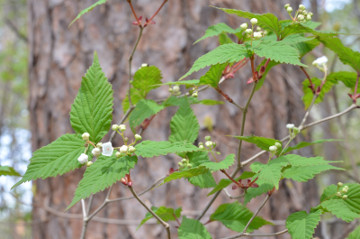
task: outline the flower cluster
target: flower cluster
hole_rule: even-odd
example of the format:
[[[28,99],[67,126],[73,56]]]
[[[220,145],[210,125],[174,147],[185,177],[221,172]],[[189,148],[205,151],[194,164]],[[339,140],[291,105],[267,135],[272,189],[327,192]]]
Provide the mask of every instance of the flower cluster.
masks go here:
[[[289,133],[291,138],[294,138],[300,131],[300,129],[294,126],[296,125],[290,123],[286,125],[286,128],[289,129]]]
[[[169,90],[170,94],[171,92],[171,95],[178,96],[181,94],[180,87],[178,85],[174,85],[172,88],[170,85]]]
[[[275,144],[269,147],[269,151],[272,153],[276,153],[278,150],[279,149],[283,148],[282,147],[282,144],[280,142],[276,142]]]
[[[258,21],[256,18],[252,18],[250,21],[252,26],[250,27],[252,28],[248,28],[248,24],[246,23],[241,24],[240,27],[244,32],[246,37],[250,37],[256,39],[258,39],[266,35],[267,33],[266,31],[262,31],[261,27],[257,26],[255,29],[255,25],[259,22]],[[255,30],[256,28],[256,32]]]
[[[313,13],[307,11],[305,5],[301,4],[300,4],[298,9],[295,13],[294,17],[290,15],[293,11],[293,8],[289,5],[291,4],[285,4],[285,6],[284,7],[289,14],[293,21],[300,22],[300,23],[303,22],[309,21],[312,19]]]
[[[211,150],[215,148],[216,147],[216,143],[212,141],[211,140],[211,136],[205,136],[205,143],[199,142],[199,149],[204,149]]]
[[[190,160],[186,158],[184,158],[181,160],[182,161],[178,163],[179,167],[179,170],[182,170],[192,168],[192,164],[188,161]]]
[[[338,182],[337,187],[337,191],[336,196],[340,197],[344,199],[347,199],[348,197],[348,195],[344,194],[348,192],[349,188],[346,184],[344,187],[342,182]]]

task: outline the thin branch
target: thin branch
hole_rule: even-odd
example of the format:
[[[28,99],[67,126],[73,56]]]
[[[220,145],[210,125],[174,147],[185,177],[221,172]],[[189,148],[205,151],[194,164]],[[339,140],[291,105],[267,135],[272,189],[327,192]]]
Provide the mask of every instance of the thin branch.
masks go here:
[[[148,24],[151,24],[152,20],[159,12],[166,3],[168,0],[164,0],[162,4],[161,5],[153,15],[153,16],[149,18],[151,19],[148,19],[146,23],[144,25],[145,28]]]
[[[248,228],[258,214],[265,205],[266,204],[270,197],[269,193],[265,198],[263,202],[260,205],[256,211],[250,219],[243,230],[243,232],[241,233],[245,234]]]
[[[15,34],[19,39],[25,41],[23,42],[28,43],[28,39],[26,35],[22,33],[21,32],[17,27],[9,18],[5,18],[5,23]]]
[[[274,233],[263,234],[259,234],[253,233],[255,234],[246,233],[242,233],[234,235],[229,237],[223,238],[221,239],[234,239],[246,236],[249,237],[273,237],[284,234],[288,232],[288,229],[287,229]]]

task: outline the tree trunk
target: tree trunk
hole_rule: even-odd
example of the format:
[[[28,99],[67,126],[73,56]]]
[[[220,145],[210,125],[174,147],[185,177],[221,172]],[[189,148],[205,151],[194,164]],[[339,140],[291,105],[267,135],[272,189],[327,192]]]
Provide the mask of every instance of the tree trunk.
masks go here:
[[[131,24],[134,19],[126,1],[110,1],[106,4],[96,8],[68,29],[68,25],[78,12],[94,2],[89,0],[76,1],[64,0],[28,0],[28,6],[30,23],[29,30],[30,56],[29,66],[30,82],[30,96],[29,103],[33,150],[45,145],[65,133],[72,132],[69,122],[70,107],[80,86],[81,78],[91,63],[94,51],[98,53],[101,65],[115,92],[115,107],[114,122],[119,121],[122,115],[121,102],[127,92],[128,72],[128,59],[139,29]],[[203,34],[208,26],[224,21],[235,28],[245,20],[229,16],[209,6],[210,5],[247,10],[263,13],[269,11],[284,19],[283,1],[214,1],[198,0],[200,1],[168,1],[155,20],[156,24],[145,29],[144,36],[134,57],[133,64],[135,71],[143,62],[160,67],[165,81],[174,81],[187,71],[197,57],[216,47],[217,43],[215,39],[206,40],[194,46],[193,42]],[[295,66],[272,68],[261,90],[256,93],[249,109],[245,134],[281,138],[287,134],[286,123],[292,122],[298,124],[303,115],[303,106],[301,102],[301,82],[304,78]],[[71,201],[77,185],[83,174],[81,169],[63,176],[34,182],[33,238],[79,238],[82,224],[81,217],[71,218],[62,214],[64,210]],[[146,225],[136,231],[137,224],[128,225],[134,220],[140,221],[144,216],[146,211],[133,200],[129,200],[111,204],[99,213],[99,217],[119,219],[128,219],[130,223],[105,223],[94,220],[90,222],[86,238],[165,238],[164,229],[158,225]],[[199,140],[203,139],[203,135],[211,134],[223,153],[235,153],[238,141],[224,136],[240,134],[242,112],[229,104],[213,107],[194,106],[201,128]],[[203,209],[210,198],[206,198],[207,190],[199,190],[186,181],[165,184],[141,197],[150,205],[174,207],[182,207],[186,213],[195,213]],[[261,215],[268,219],[283,220],[293,211],[312,206],[317,200],[316,188],[314,183],[289,186],[290,182],[281,184],[280,191],[273,196]],[[140,192],[157,179],[165,175],[171,167],[176,167],[177,158],[170,156],[156,158],[149,160],[140,160],[136,168],[132,172],[135,190]],[[252,86],[245,83],[251,75],[250,71],[244,70],[233,79],[225,82],[222,87],[225,92],[241,105],[245,103]],[[159,113],[145,132],[144,138],[162,140],[168,137],[169,131],[165,126],[174,112],[170,109]],[[139,0],[133,3],[138,14],[149,17],[163,1]],[[230,231],[213,222],[209,229],[215,236],[226,236]],[[257,151],[253,146],[246,144],[241,156],[244,160]],[[130,195],[126,188],[118,184],[111,197]],[[200,93],[200,98],[224,99],[213,90]],[[168,95],[165,87],[152,94],[151,98],[162,97]],[[105,196],[101,193],[95,196],[93,210],[101,203]],[[228,199],[223,194],[210,209],[212,213],[220,203]],[[77,204],[68,213],[81,215],[81,207]],[[206,125],[210,118],[214,126],[214,131],[208,132]],[[256,208],[257,203],[251,203],[251,207]],[[295,5],[301,1],[292,1]]]

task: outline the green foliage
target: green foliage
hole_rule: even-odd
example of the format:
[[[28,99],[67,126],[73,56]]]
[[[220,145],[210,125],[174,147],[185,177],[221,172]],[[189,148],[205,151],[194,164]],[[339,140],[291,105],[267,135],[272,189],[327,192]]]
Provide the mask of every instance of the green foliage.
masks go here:
[[[184,102],[179,108],[175,115],[172,118],[170,124],[171,134],[169,137],[169,141],[173,142],[180,141],[186,141],[191,143],[195,141],[198,135],[199,127],[200,127],[196,117],[193,111],[187,101],[184,101]]]
[[[317,104],[323,101],[323,99],[326,93],[328,93],[335,84],[337,84],[337,82],[335,78],[330,78],[328,77],[323,85],[319,95],[317,97],[315,101],[315,104]],[[314,95],[311,89],[309,88],[310,84],[309,80],[307,79],[303,81],[303,89],[304,95],[302,99],[306,108],[308,108],[310,105],[314,96]],[[317,78],[312,78],[311,80],[315,87],[315,89],[321,85],[323,81]]]
[[[179,239],[210,239],[212,238],[210,234],[202,223],[197,220],[188,218],[184,216],[182,220],[181,224],[178,230],[178,233]]]
[[[23,183],[31,180],[35,180],[40,178],[45,179],[49,177],[54,177],[58,175],[63,175],[63,174],[82,166],[77,159],[84,150],[84,141],[79,135],[69,134],[65,134],[50,144],[39,149],[34,152],[29,164],[26,172],[20,181],[13,186],[13,188]]]
[[[166,222],[170,221],[174,221],[181,216],[182,207],[181,209],[181,207],[174,210],[173,208],[167,208],[163,206],[162,206],[158,208],[153,206],[152,205],[151,210],[164,221]],[[154,217],[153,216],[150,212],[146,213],[145,218],[142,220],[137,228],[137,229],[139,228],[150,219]]]
[[[70,26],[76,21],[79,19],[85,14],[91,11],[96,7],[100,5],[105,4],[107,0],[98,0],[98,1],[85,9],[80,12],[76,17],[69,25]]]
[[[209,169],[207,172],[193,177],[189,178],[189,182],[192,184],[201,188],[206,188],[215,187],[216,183]],[[189,163],[191,163],[193,167],[196,167],[200,165],[205,162],[209,162],[210,160],[208,156],[208,153],[204,151],[197,151],[195,152],[187,153],[187,157],[189,158]]]
[[[227,157],[223,160],[219,162],[213,162],[211,161],[202,163],[201,166],[205,166],[207,168],[212,172],[214,172],[220,170],[228,169],[235,161],[235,155],[233,154],[229,154],[231,155],[225,156]]]
[[[138,70],[135,72],[133,81],[131,83],[135,89],[136,88],[139,91],[141,96],[145,98],[150,91],[157,88],[161,85],[161,81],[162,77],[161,72],[156,66],[145,66],[147,67],[142,67]]]
[[[270,138],[263,137],[257,136],[231,136],[240,140],[243,140],[250,143],[254,144],[261,149],[267,151],[269,151],[269,147],[275,145],[276,141],[277,142],[281,144],[281,141]]]
[[[346,239],[356,239],[360,238],[360,226],[358,226],[355,230],[350,233]]]
[[[312,142],[305,142],[303,141],[299,143],[294,146],[286,148],[283,153],[284,154],[285,154],[294,150],[296,150],[306,147],[311,146],[315,144],[318,144],[326,142],[331,142],[338,141],[340,140],[332,139],[319,139],[321,140],[317,140]]]
[[[209,27],[208,28],[203,36],[194,42],[194,44],[195,44],[207,38],[215,36],[219,36],[222,33],[230,33],[234,34],[241,30],[230,28],[227,24],[223,23],[219,23],[215,25],[213,25]]]
[[[238,44],[234,43],[228,43],[230,44],[225,44],[218,47],[204,55],[198,58],[194,63],[190,70],[184,75],[179,79],[182,79],[190,75],[195,72],[208,66],[225,63],[231,63],[239,61],[245,57],[249,57],[248,52],[245,46],[243,45]]]
[[[143,141],[135,146],[136,150],[135,153],[137,156],[148,157],[152,157],[162,155],[166,155],[170,153],[178,153],[189,152],[198,151],[199,149],[191,143],[185,141],[181,142],[157,141],[153,141],[145,140],[147,141]]]
[[[206,71],[208,72],[201,77],[200,78],[200,84],[209,85],[212,87],[217,88],[218,86],[218,84],[222,76],[222,73],[225,68],[227,64],[226,63],[224,64],[220,64],[212,65],[208,71]]]
[[[156,114],[161,111],[165,107],[161,105],[158,105],[155,101],[142,99],[136,105],[136,106],[129,116],[129,123],[131,128],[133,129],[142,123],[145,119],[150,117]]]
[[[335,72],[328,75],[327,80],[333,81],[336,82],[340,81],[341,82],[348,88],[353,92],[354,91],[355,83],[356,85],[357,73],[355,72],[351,72],[342,71],[338,72]],[[360,93],[360,86],[357,90],[357,93]]]
[[[135,105],[142,99],[144,98],[139,90],[135,88],[131,88],[130,91],[130,96],[132,104]],[[129,108],[130,107],[128,94],[125,95],[127,96],[123,99],[122,103],[123,111],[125,113]]]
[[[223,224],[230,229],[238,232],[242,232],[253,214],[251,211],[241,204],[237,202],[229,203],[220,205],[214,213],[209,217],[213,221],[219,221]],[[271,223],[258,216],[256,216],[249,226],[246,232],[252,232],[252,231],[261,227],[264,225],[271,224]]]
[[[343,169],[327,164],[329,162],[322,160],[320,160],[326,162],[326,164],[314,165],[303,166],[293,167],[284,170],[283,175],[284,178],[292,179],[299,182],[305,182],[311,179],[316,175],[329,170],[341,170]]]
[[[208,169],[207,168],[203,166],[198,166],[200,167],[196,167],[184,170],[171,173],[169,176],[164,179],[164,183],[183,178],[189,178],[203,174],[208,173]]]
[[[88,70],[82,81],[81,86],[72,106],[70,114],[70,121],[73,129],[80,134],[87,132],[90,134],[90,140],[96,143],[100,141],[110,128],[112,119],[113,103],[113,91],[111,86],[101,69],[96,52],[94,55],[94,60],[92,65]]]
[[[21,176],[13,167],[7,166],[1,166],[0,164],[0,176]]]
[[[274,188],[274,185],[266,183],[262,184],[258,187],[253,188],[253,187],[247,189],[245,195],[243,204],[245,205],[249,202],[254,198],[270,191]]]
[[[92,165],[87,168],[81,181],[80,181],[75,193],[74,197],[71,203],[67,209],[71,207],[80,200],[88,197],[92,194],[102,191],[118,181],[122,178],[129,173],[130,169],[134,168],[137,162],[137,156],[126,156],[119,158],[116,157],[114,152],[114,155],[109,157],[107,156],[100,156]]]
[[[313,234],[314,234],[314,230],[318,224],[320,220],[321,210],[316,210],[318,211],[310,212],[309,214],[304,211],[297,212],[292,214],[287,218],[286,223],[286,227],[287,227],[290,234],[293,239],[311,239]]]

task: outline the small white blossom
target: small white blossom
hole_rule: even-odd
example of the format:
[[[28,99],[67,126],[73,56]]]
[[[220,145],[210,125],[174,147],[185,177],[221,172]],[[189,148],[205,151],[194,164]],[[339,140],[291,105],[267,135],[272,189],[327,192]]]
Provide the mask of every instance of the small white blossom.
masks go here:
[[[128,150],[130,153],[134,153],[136,150],[136,148],[132,146],[130,146],[129,145]]]
[[[291,129],[292,129],[296,126],[293,124],[288,124],[287,123],[286,128]]]
[[[273,145],[269,147],[269,151],[274,152],[278,151],[277,150],[277,147],[274,145]]]
[[[119,126],[119,130],[122,132],[124,132],[126,129],[126,125],[124,124],[120,124]]]
[[[103,143],[102,146],[102,155],[107,156],[112,156],[113,152],[114,148],[113,150],[112,143],[110,142],[105,142],[107,143]]]
[[[315,66],[319,66],[324,65],[328,62],[328,58],[325,56],[321,56],[323,57],[320,57],[313,61],[312,64]]]
[[[204,149],[204,146],[203,145],[199,145],[199,149]]]
[[[93,149],[92,150],[92,154],[96,157],[100,156],[101,152],[99,148],[95,148]]]
[[[144,63],[140,65],[142,66],[140,67],[146,67],[150,66],[146,63]]]
[[[306,18],[307,20],[311,20],[312,18],[313,17],[309,14],[307,14]]]
[[[119,129],[119,125],[115,124],[112,125],[112,130],[115,131]]]
[[[341,192],[337,192],[336,195],[336,196],[340,196],[338,197],[342,196]]]
[[[83,153],[78,157],[77,161],[78,159],[79,163],[83,164],[88,162],[88,155],[84,153]]]
[[[87,132],[83,133],[82,136],[83,140],[89,140],[90,134]]]
[[[254,38],[261,38],[262,37],[262,33],[260,32],[254,32],[254,36],[253,34]]]
[[[248,24],[246,23],[244,23],[240,25],[240,28],[244,30],[248,28]]]
[[[348,186],[344,186],[341,191],[345,193],[348,192],[349,187]]]
[[[138,134],[134,134],[136,135],[134,136],[136,140],[141,140],[142,138],[142,136]]]
[[[119,158],[121,157],[121,153],[117,151],[115,154],[116,157]]]
[[[252,29],[246,29],[245,31],[246,33],[251,34],[252,33]]]
[[[258,20],[256,18],[252,18],[250,21],[252,25],[254,25],[258,23]]]
[[[120,147],[120,153],[124,153],[123,154],[128,152],[128,146],[124,145]]]
[[[291,13],[293,11],[292,7],[288,7],[287,9],[286,7],[286,11],[289,13]]]
[[[348,195],[343,195],[342,197],[345,201],[348,197]]]
[[[206,141],[205,144],[205,146],[209,148],[213,146],[213,142],[211,141]]]

